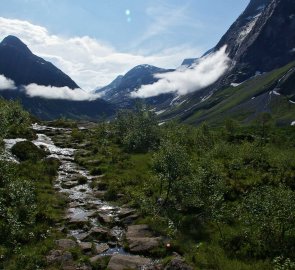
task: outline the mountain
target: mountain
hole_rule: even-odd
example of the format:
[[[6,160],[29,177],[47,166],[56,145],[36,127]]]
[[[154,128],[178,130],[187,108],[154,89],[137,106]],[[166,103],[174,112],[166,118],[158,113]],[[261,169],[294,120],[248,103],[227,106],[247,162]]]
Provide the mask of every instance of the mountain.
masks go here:
[[[101,99],[97,99],[92,101],[77,101],[58,99],[47,99],[39,97],[31,97],[27,96],[24,86],[32,83],[47,86],[63,87],[67,86],[74,91],[79,87],[71,78],[56,67],[51,63],[33,54],[27,46],[19,39],[13,36],[7,36],[0,44],[0,73],[6,77],[13,80],[17,86],[17,90],[1,90],[0,94],[3,98],[11,100],[19,100],[25,108],[38,118],[46,120],[51,120],[62,117],[78,119],[98,120],[105,117],[111,116],[115,114],[115,106]]]
[[[21,40],[14,36],[6,36],[0,44],[0,74],[2,74],[6,77],[11,79],[15,82],[17,86],[23,85],[27,85],[34,83],[39,85],[61,87],[67,86],[71,89],[80,88],[71,78],[56,67],[52,63],[48,62],[41,58],[33,54],[30,50]]]
[[[215,124],[219,124],[227,118],[234,118],[244,123],[250,123],[261,112],[270,112],[279,124],[288,124],[295,120],[295,90],[294,86],[295,80],[295,70],[294,66],[295,56],[295,0],[252,0],[245,10],[233,24],[213,49],[207,53],[212,53],[227,44],[227,52],[231,60],[231,65],[227,72],[215,83],[208,87],[187,95],[179,97],[178,104],[166,108],[161,117],[163,121],[175,118],[187,123],[196,124],[206,121]]]
[[[129,108],[134,105],[135,99],[131,98],[130,95],[133,92],[139,89],[141,86],[155,83],[158,79],[154,75],[169,72],[174,70],[164,69],[150,65],[144,64],[145,65],[140,65],[133,68],[129,71],[123,76],[119,76],[112,82],[108,85],[95,91],[98,93],[102,93],[102,98],[105,100],[117,105],[122,108]],[[167,101],[172,98],[173,100],[173,95],[169,94],[170,95],[162,95],[158,97],[149,98],[145,100],[146,103],[151,104],[160,104],[164,101]]]
[[[241,82],[258,73],[268,72],[287,64],[295,59],[295,0],[252,0],[246,9],[225,34],[215,48],[217,50],[227,44],[227,52],[232,60],[233,64],[232,68],[226,77],[226,82]]]

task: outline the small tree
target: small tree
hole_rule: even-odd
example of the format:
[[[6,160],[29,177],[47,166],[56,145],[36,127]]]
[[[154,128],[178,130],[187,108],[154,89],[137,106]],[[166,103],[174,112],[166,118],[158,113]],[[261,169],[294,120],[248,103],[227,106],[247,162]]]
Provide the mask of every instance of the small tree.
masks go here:
[[[166,194],[162,205],[165,205],[172,195],[173,196],[178,197],[179,193],[178,187],[183,184],[183,179],[191,174],[191,168],[190,159],[184,147],[178,144],[172,143],[169,141],[162,142],[158,152],[154,155],[153,160],[153,168],[160,182],[160,195],[161,197],[164,191]]]

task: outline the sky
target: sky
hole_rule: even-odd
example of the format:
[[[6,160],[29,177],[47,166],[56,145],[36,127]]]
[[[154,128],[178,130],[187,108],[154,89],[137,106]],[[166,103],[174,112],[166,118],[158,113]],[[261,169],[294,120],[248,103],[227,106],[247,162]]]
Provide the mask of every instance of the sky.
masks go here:
[[[214,47],[224,33],[245,8],[250,0],[92,0],[1,0],[0,21],[0,40],[10,34],[17,36],[25,42],[34,53],[53,63],[67,74],[83,89],[89,91],[107,85],[117,76],[125,73],[136,65],[143,64],[149,64],[165,68],[177,68],[185,58],[193,58],[198,57],[208,50]]]

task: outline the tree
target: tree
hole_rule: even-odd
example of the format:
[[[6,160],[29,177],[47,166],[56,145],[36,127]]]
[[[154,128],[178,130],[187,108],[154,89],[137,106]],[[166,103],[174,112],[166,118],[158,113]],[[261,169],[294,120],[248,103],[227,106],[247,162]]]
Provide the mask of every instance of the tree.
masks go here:
[[[160,182],[160,196],[162,196],[164,190],[166,194],[163,203],[164,206],[170,198],[170,195],[177,197],[179,197],[179,186],[183,184],[183,179],[191,174],[191,168],[190,159],[184,147],[178,144],[173,143],[170,141],[163,141],[159,149],[155,154],[153,158],[153,169],[157,176]]]

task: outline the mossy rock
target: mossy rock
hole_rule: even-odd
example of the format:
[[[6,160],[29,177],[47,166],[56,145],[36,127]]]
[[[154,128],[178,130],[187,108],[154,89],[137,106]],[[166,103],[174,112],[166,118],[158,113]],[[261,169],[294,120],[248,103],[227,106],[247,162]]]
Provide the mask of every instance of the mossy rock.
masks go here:
[[[20,161],[27,161],[27,160],[36,162],[37,161],[43,159],[47,155],[46,151],[37,147],[36,145],[29,141],[22,141],[24,142],[19,142],[14,145],[11,150],[12,154],[16,156]]]

